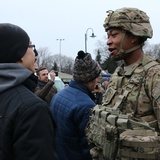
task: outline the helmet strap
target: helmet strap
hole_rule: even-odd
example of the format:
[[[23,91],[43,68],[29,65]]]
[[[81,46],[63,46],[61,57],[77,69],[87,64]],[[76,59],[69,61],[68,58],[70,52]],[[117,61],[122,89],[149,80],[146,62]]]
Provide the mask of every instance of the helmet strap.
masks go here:
[[[121,42],[120,43],[119,50],[117,54],[113,56],[113,59],[120,59],[118,58],[122,56],[120,55],[123,55],[125,51],[122,49],[124,41],[124,40],[126,33],[127,32],[123,31],[122,36]]]
[[[143,45],[141,44],[139,45],[138,45],[130,49],[126,50],[125,50],[124,54],[126,54],[134,51],[138,49]]]
[[[140,48],[143,44],[142,44],[135,46],[134,47],[127,50],[123,50],[122,48],[123,46],[124,40],[126,33],[127,32],[123,31],[122,36],[121,42],[119,48],[119,52],[118,52],[116,56],[115,54],[115,58],[118,58],[125,54],[127,54],[136,50]]]

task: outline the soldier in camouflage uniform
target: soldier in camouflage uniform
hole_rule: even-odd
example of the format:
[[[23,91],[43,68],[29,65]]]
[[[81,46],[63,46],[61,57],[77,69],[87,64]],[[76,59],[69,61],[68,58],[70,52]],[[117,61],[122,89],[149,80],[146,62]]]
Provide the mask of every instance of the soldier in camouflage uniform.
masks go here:
[[[124,160],[156,160],[160,159],[160,149],[159,144],[157,141],[159,133],[160,125],[160,64],[154,59],[148,56],[144,53],[142,48],[147,38],[152,38],[153,33],[149,18],[146,13],[136,8],[122,8],[114,11],[108,11],[108,15],[105,20],[104,25],[105,31],[107,32],[108,38],[107,43],[110,54],[111,57],[116,60],[122,60],[124,61],[123,65],[119,66],[115,71],[111,78],[104,96],[104,102],[101,107],[95,109],[93,112],[95,114],[97,110],[101,111],[97,114],[102,120],[103,116],[103,112],[104,112],[106,126],[101,123],[97,121],[99,127],[98,131],[93,133],[89,140],[90,141],[97,139],[96,146],[92,151],[93,159],[108,160],[113,160],[117,159]],[[115,126],[124,129],[124,124],[121,123],[124,119],[118,122],[119,114],[125,115],[129,115],[134,122],[142,122],[148,126],[147,130],[147,134],[142,130],[132,130],[140,126],[128,127],[128,120],[126,126],[127,134],[122,133],[124,132],[116,131],[122,134],[117,137],[119,141],[123,139],[123,141],[128,138],[130,141],[130,143],[126,142],[126,143],[123,147],[123,143],[118,144],[118,149],[116,149],[116,153],[109,158],[108,154],[111,154],[105,146],[106,151],[102,148],[101,156],[95,156],[97,155],[93,152],[105,141],[103,135],[99,136],[101,131],[99,126],[103,125],[102,129],[103,128],[107,126],[109,121],[107,115],[110,112],[106,112],[103,111],[108,109],[106,108],[110,108],[114,110],[119,109],[119,111],[116,117],[116,122]],[[93,125],[87,127],[87,135],[89,138],[88,130],[95,130],[96,127],[92,128]],[[111,137],[106,140],[114,145],[118,141],[111,142]],[[96,114],[93,116],[92,120],[96,120]],[[153,135],[149,133],[151,130],[154,131]],[[105,133],[110,133],[107,130],[105,129]],[[148,139],[154,143],[148,142]],[[133,132],[130,135],[130,131],[135,131]],[[96,137],[101,137],[101,140]],[[112,118],[111,123],[114,122]],[[149,132],[149,126],[151,129]],[[138,141],[142,142],[144,143],[139,143]],[[108,123],[106,123],[107,119]],[[146,127],[142,127],[143,129]],[[156,143],[156,147],[154,146]]]

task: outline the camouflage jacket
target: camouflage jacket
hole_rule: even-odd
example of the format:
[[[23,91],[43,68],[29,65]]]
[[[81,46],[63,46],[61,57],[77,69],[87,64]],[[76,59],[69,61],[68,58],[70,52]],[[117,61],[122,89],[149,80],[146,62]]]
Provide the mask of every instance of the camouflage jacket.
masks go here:
[[[127,95],[123,97],[127,97],[122,101],[121,100],[119,107],[123,114],[132,113],[133,113],[135,118],[141,119],[147,122],[152,124],[152,122],[154,123],[152,127],[156,128],[156,130],[159,130],[160,126],[160,64],[157,62],[152,58],[144,54],[143,58],[125,72],[123,66],[117,68],[115,72],[112,76],[108,85],[108,87],[104,95],[103,104],[103,106],[112,107],[113,109],[118,102],[120,98],[119,94],[120,95],[124,95],[126,90],[129,90],[128,95]],[[156,120],[156,125],[155,123]]]

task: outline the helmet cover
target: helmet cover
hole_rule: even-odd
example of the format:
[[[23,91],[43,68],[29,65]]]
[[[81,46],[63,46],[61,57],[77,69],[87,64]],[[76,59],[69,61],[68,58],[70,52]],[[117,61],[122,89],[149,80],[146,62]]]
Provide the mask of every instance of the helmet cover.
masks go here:
[[[104,24],[105,31],[107,31],[112,28],[121,28],[124,30],[131,32],[133,35],[142,37],[151,38],[152,38],[153,32],[152,27],[150,23],[149,18],[146,13],[136,8],[127,8],[123,7],[125,8],[118,9],[114,11],[109,10],[108,12],[107,10],[108,15],[105,19]]]

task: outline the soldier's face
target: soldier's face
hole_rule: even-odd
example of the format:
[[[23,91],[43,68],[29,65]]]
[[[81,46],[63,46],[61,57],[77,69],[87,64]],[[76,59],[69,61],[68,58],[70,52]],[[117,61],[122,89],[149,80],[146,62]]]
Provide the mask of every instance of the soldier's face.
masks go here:
[[[116,56],[119,54],[120,49],[127,50],[133,47],[132,41],[132,37],[127,35],[125,35],[127,34],[122,31],[124,30],[118,29],[112,29],[107,32],[108,38],[107,42],[108,48],[109,52],[110,50],[110,55],[113,59],[117,60],[124,59],[124,57],[125,55]],[[124,35],[124,39],[123,37]]]

